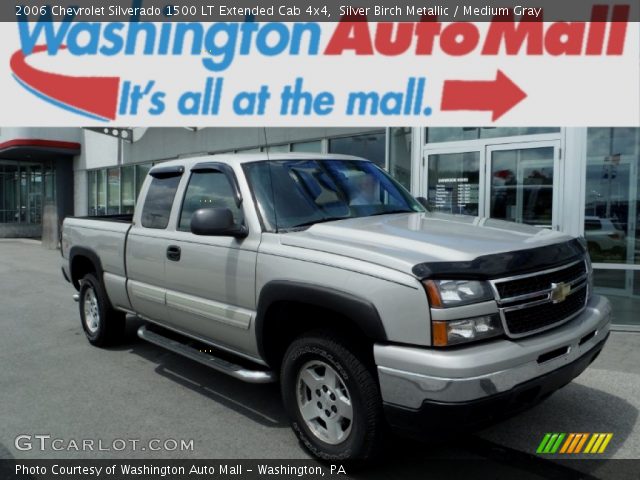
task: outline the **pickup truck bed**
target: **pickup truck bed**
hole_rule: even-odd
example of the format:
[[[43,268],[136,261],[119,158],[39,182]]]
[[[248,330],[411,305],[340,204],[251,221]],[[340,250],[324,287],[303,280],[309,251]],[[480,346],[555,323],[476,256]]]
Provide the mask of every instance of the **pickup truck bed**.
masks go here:
[[[114,215],[101,217],[96,216],[76,217],[69,217],[65,219],[64,224],[63,242],[62,249],[68,248],[72,258],[78,255],[89,258],[99,266],[100,271],[104,276],[103,281],[105,282],[107,291],[113,303],[114,298],[120,298],[119,306],[125,308],[131,307],[128,301],[123,301],[126,297],[126,292],[121,291],[124,285],[120,285],[120,292],[115,292],[119,287],[112,282],[113,277],[126,277],[125,254],[127,235],[132,225],[133,215]],[[74,278],[72,283],[77,284],[79,278]],[[87,248],[87,246],[95,246],[95,248]],[[73,278],[73,272],[69,275]],[[99,252],[99,257],[95,252]]]

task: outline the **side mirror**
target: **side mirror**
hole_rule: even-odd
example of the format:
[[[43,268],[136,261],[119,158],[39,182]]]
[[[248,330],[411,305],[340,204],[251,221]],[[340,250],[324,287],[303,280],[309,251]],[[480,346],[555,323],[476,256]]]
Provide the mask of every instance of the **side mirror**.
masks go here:
[[[428,201],[425,197],[416,197],[416,200],[428,211],[430,211],[430,207]]]
[[[245,226],[235,224],[231,210],[228,208],[205,208],[197,210],[192,216],[190,226],[192,234],[206,236],[232,236],[238,238],[243,238],[248,235],[248,231]]]

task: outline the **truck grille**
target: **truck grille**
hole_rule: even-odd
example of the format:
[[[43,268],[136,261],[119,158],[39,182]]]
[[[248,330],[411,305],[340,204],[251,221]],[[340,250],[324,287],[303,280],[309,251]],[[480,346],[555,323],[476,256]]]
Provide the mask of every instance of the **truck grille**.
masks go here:
[[[515,338],[525,336],[551,328],[567,321],[585,308],[588,295],[588,277],[586,265],[583,259],[558,268],[510,278],[491,281],[496,294],[500,313],[507,336]]]

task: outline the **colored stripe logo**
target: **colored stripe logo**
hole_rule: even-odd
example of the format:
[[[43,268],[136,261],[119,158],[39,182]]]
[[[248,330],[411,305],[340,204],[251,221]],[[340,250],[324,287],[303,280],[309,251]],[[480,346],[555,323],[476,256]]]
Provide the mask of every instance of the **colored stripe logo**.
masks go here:
[[[22,50],[18,50],[11,56],[10,65],[14,77],[19,84],[32,94],[59,107],[95,120],[107,121],[116,119],[116,113],[120,83],[120,77],[77,77],[42,71],[29,65],[26,57]],[[33,54],[46,52],[47,48],[44,44],[33,47]],[[62,45],[59,49],[66,49]]]
[[[535,453],[542,454],[577,454],[581,453],[588,454],[600,454],[604,453],[613,436],[613,433],[546,433],[543,438],[538,447]]]

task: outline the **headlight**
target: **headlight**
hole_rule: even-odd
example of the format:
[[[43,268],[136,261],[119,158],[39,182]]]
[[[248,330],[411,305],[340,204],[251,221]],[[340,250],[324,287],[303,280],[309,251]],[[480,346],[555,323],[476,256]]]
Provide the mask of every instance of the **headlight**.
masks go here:
[[[432,308],[442,308],[453,307],[486,301],[494,300],[494,296],[488,283],[484,281],[466,280],[427,280],[423,282]]]
[[[593,294],[594,286],[594,280],[593,269],[589,254],[590,253],[585,253],[585,261],[587,273],[587,290],[589,300]]]
[[[432,321],[432,345],[440,347],[475,341],[499,335],[503,333],[501,322],[498,314],[488,315],[458,320],[446,321]]]

